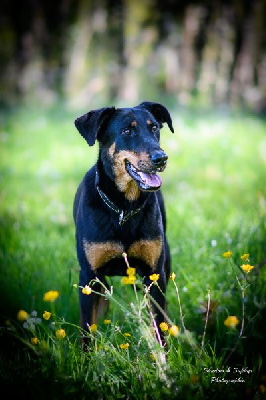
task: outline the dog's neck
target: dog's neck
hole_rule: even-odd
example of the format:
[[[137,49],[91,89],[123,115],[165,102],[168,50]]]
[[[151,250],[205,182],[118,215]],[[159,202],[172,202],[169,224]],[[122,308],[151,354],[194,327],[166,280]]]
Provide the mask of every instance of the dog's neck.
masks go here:
[[[107,196],[109,200],[119,208],[123,210],[133,210],[144,206],[144,205],[150,196],[151,192],[145,192],[141,191],[139,197],[135,200],[130,201],[126,198],[125,193],[120,191],[117,187],[114,181],[105,171],[101,160],[98,160],[96,166],[96,184],[103,193]]]

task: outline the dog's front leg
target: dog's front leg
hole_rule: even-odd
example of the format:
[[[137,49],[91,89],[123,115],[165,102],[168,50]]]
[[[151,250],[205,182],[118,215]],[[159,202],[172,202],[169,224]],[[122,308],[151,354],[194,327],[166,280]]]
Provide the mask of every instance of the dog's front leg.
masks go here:
[[[90,283],[95,277],[94,273],[87,267],[80,269],[79,280],[79,300],[80,308],[81,326],[85,331],[89,331],[89,327],[94,321],[92,323],[93,315],[93,307],[95,300],[95,294],[89,290],[82,290],[87,287]]]

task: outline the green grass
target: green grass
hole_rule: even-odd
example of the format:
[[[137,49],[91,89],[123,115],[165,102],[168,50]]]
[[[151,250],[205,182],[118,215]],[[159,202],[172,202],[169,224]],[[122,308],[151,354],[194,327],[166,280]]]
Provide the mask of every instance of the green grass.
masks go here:
[[[86,171],[96,160],[97,148],[89,148],[74,128],[73,121],[77,115],[61,108],[53,110],[24,109],[0,115],[1,169],[0,217],[1,227],[0,249],[1,277],[0,281],[2,334],[1,373],[4,383],[12,393],[28,392],[28,398],[88,398],[91,393],[96,398],[112,399],[207,398],[260,398],[266,385],[263,369],[265,326],[265,164],[266,158],[265,121],[250,115],[222,115],[218,113],[197,113],[187,110],[172,110],[175,130],[174,136],[165,128],[161,137],[162,145],[169,157],[169,164],[162,176],[168,223],[167,228],[172,257],[172,268],[175,273],[185,328],[182,324],[177,293],[173,281],[169,282],[167,294],[169,319],[181,329],[178,337],[166,336],[168,344],[165,356],[150,331],[150,319],[144,298],[130,287],[121,284],[120,278],[112,278],[113,295],[107,294],[111,301],[108,317],[112,323],[105,326],[102,318],[93,336],[90,352],[84,353],[80,348],[78,296],[73,284],[78,282],[78,264],[76,259],[72,210],[73,198],[78,184]],[[17,313],[21,308],[31,314],[34,310],[42,321],[35,326],[35,330],[23,328],[23,323],[16,320]],[[50,290],[59,290],[60,297],[51,307],[53,314],[50,321],[43,321],[42,315],[52,304],[43,302],[43,294]],[[250,264],[255,266],[248,276],[248,283],[239,267],[242,253],[250,253]],[[212,376],[227,379],[243,377],[245,383],[211,383]],[[223,324],[228,315],[236,315],[240,321],[235,329],[229,329]],[[55,333],[58,328],[64,328],[67,334],[63,340],[56,339]],[[233,368],[247,367],[252,373],[233,373]],[[211,369],[231,368],[231,373],[207,372]],[[222,255],[228,249],[234,253],[228,261]],[[38,343],[35,347],[29,342],[32,336],[38,337]],[[119,349],[119,343],[130,343],[128,350]],[[244,308],[244,334],[239,337]],[[206,329],[205,325],[208,296],[210,301]],[[248,286],[242,293],[239,284]],[[129,331],[130,337],[122,336]]]

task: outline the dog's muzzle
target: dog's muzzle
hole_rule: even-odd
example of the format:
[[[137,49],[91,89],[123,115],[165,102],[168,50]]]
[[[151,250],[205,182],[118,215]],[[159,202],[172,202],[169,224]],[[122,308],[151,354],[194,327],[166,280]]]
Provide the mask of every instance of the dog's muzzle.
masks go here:
[[[138,169],[127,160],[125,162],[126,169],[128,173],[134,180],[137,184],[141,190],[148,191],[156,191],[161,187],[162,181],[159,175],[157,175],[157,172],[161,172],[165,169],[167,162],[168,157],[162,150],[153,152],[150,156],[150,162],[140,160],[138,163]]]

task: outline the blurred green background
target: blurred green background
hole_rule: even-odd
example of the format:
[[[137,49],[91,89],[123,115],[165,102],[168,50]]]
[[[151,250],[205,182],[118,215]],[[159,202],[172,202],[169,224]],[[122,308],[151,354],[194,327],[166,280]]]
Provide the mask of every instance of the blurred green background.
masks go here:
[[[231,248],[237,261],[242,253],[249,251],[258,274],[265,268],[265,163],[266,159],[265,116],[266,59],[265,52],[265,1],[171,1],[97,0],[27,1],[3,0],[0,5],[0,72],[1,104],[0,115],[1,169],[0,174],[1,240],[0,244],[1,278],[1,315],[16,317],[18,308],[43,310],[42,293],[52,289],[61,291],[57,314],[78,324],[77,294],[71,285],[78,280],[78,264],[76,260],[72,208],[75,191],[85,172],[97,159],[97,147],[89,149],[74,127],[73,120],[84,112],[97,107],[135,105],[144,100],[160,102],[169,108],[175,127],[174,136],[165,128],[162,135],[162,144],[169,156],[169,165],[162,177],[168,217],[168,233],[174,269],[177,273],[189,329],[202,333],[202,317],[199,306],[206,300],[206,290],[211,289],[215,300],[220,303],[224,319],[228,313],[241,314],[241,301],[232,302],[236,287],[234,277],[224,266],[222,253]],[[168,292],[170,317],[176,319],[176,300],[173,290]],[[260,302],[264,295],[261,284],[257,286],[256,301]]]

